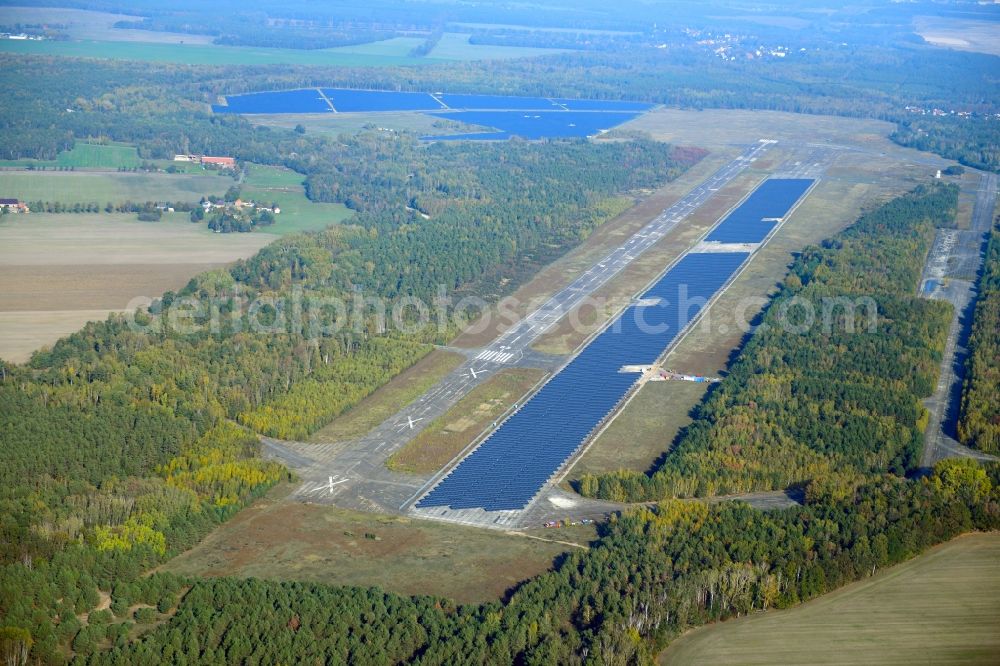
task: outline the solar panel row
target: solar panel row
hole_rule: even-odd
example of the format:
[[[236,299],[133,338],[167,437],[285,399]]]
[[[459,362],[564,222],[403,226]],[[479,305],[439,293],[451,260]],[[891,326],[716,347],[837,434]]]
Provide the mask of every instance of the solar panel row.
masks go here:
[[[274,114],[297,113],[327,113],[331,112],[329,105],[316,89],[298,89],[278,92],[266,92],[227,96],[227,106],[213,105],[213,112],[220,114]]]
[[[810,179],[768,179],[755,190],[751,195],[708,235],[706,240],[724,243],[758,243],[763,241],[779,219],[783,217],[814,182]]]
[[[636,374],[619,372],[623,365],[651,364],[746,260],[747,253],[690,253],[683,258],[592,342],[416,504],[418,508],[445,506],[455,509],[480,508],[490,511],[523,509],[546,482],[568,460],[588,436],[618,405],[639,378]]]
[[[586,137],[615,127],[636,117],[638,112],[583,111],[579,112],[561,110],[532,112],[514,111],[464,111],[428,114],[434,116],[471,124],[496,128],[500,131],[421,137],[426,140],[444,141],[451,140],[505,140],[515,135],[528,140],[547,138]]]
[[[647,103],[615,100],[584,100],[492,95],[478,95],[397,91],[363,90],[336,88],[323,88],[322,92],[330,101],[337,112],[400,111],[479,110],[584,111],[619,111],[642,112],[654,106]],[[242,113],[253,114],[276,113],[314,113],[331,112],[329,105],[315,88],[276,91],[227,96],[227,105],[215,105],[212,109],[217,113]]]

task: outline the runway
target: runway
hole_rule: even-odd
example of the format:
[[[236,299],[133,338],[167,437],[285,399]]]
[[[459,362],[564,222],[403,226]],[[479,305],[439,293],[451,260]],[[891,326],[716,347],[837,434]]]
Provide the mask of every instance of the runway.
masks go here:
[[[549,328],[618,274],[752,164],[776,142],[760,139],[664,211],[603,258],[484,348],[465,352],[471,358],[395,415],[385,420],[364,437],[348,442],[325,444],[280,441],[268,438],[263,440],[265,455],[279,460],[297,472],[304,482],[292,496],[302,501],[329,503],[360,510],[388,513],[399,513],[438,475],[418,476],[393,472],[386,468],[385,461],[435,419],[443,414],[471,390],[504,367],[518,366],[545,367],[551,371],[566,360],[558,357],[548,358],[529,348]],[[797,162],[790,171],[808,171],[807,166]]]

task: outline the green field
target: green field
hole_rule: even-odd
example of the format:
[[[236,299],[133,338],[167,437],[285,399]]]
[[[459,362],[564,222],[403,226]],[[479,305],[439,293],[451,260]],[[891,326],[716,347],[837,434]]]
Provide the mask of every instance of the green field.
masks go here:
[[[905,666],[912,664],[1000,664],[1000,533],[966,535],[935,548],[924,555],[792,609],[767,612],[694,630],[675,641],[660,657],[660,664],[741,664],[897,664]]]
[[[290,49],[182,43],[155,43],[135,41],[95,41],[91,40],[71,41],[24,41],[0,40],[0,52],[41,55],[196,64],[229,65],[255,65],[272,64],[358,67],[432,64],[457,60],[496,59],[537,56],[561,51],[554,49],[477,45],[468,44],[468,35],[446,33],[429,57],[410,57],[409,51],[424,40],[417,38],[398,38],[365,44],[327,49]]]
[[[334,135],[345,134],[355,134],[373,127],[416,133],[422,135],[443,135],[487,131],[484,127],[459,122],[449,119],[439,118],[420,112],[382,112],[360,113],[346,113],[252,115],[247,118],[255,124],[291,129],[300,124],[311,133]]]
[[[242,198],[268,203],[273,202],[279,205],[281,212],[276,218],[275,224],[261,229],[267,233],[282,234],[318,229],[340,222],[352,216],[353,212],[341,204],[312,202],[306,198],[303,184],[303,175],[286,169],[252,164],[247,167],[247,177],[242,188]]]
[[[1,171],[0,176],[0,197],[18,198],[29,203],[36,201],[59,202],[67,204],[96,202],[102,207],[107,203],[158,201],[175,201],[196,202],[205,194],[223,194],[234,182],[226,176],[150,173],[85,172],[20,171]]]
[[[0,166],[70,167],[84,169],[108,169],[129,168],[139,166],[141,162],[135,147],[121,144],[93,144],[77,142],[71,150],[59,153],[55,160],[0,160]]]
[[[0,171],[0,197],[18,198],[30,204],[38,200],[68,204],[95,202],[102,207],[109,202],[116,204],[127,201],[196,202],[204,195],[223,195],[234,183],[233,178],[208,172],[196,166],[191,173],[124,173],[109,171]],[[282,208],[274,225],[264,229],[267,233],[282,234],[322,228],[349,218],[354,213],[341,204],[311,202],[306,198],[301,175],[286,169],[249,164],[248,173],[242,189],[243,197],[267,203],[275,202]],[[128,159],[129,154],[135,156],[135,149],[127,146],[98,146],[79,143],[73,150],[60,155],[60,160],[82,166]]]
[[[72,40],[83,40],[135,41],[140,42],[211,43],[212,36],[181,33],[168,33],[134,29],[118,29],[113,26],[118,21],[134,21],[141,17],[128,15],[86,10],[72,9],[65,7],[49,7],[5,6],[3,10],[4,24],[39,24],[60,26],[58,31],[64,33]]]

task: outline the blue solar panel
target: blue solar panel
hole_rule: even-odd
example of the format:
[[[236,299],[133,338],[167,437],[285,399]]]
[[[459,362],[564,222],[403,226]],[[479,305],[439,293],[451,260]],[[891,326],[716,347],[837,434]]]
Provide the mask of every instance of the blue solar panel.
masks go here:
[[[255,93],[227,96],[228,106],[213,105],[213,112],[223,114],[273,114],[296,113],[318,113],[331,112],[331,108],[316,89],[298,89],[284,91]]]
[[[442,141],[449,140],[506,140],[515,135],[530,140],[548,138],[587,137],[615,127],[636,117],[639,112],[617,111],[600,112],[559,110],[555,111],[469,111],[431,113],[430,115],[470,124],[499,128],[497,132],[485,132],[439,136],[421,137],[426,140]]]
[[[455,509],[480,508],[490,511],[522,509],[626,395],[638,379],[638,374],[618,372],[623,365],[651,364],[747,259],[748,253],[695,253],[686,255],[641,297],[641,302],[630,307],[455,468],[436,487],[416,504],[418,508],[445,506]]]
[[[706,240],[727,243],[757,243],[763,241],[774,226],[779,218],[783,217],[813,183],[812,179],[768,179],[762,184],[738,207],[716,227]]]
[[[649,103],[628,101],[610,100],[566,99],[560,98],[552,100],[556,103],[572,111],[631,111],[642,112],[651,109],[654,105]]]
[[[406,92],[340,89],[328,88],[323,90],[324,94],[329,98],[338,112],[402,111],[441,110],[443,106],[427,93],[419,92]]]
[[[506,96],[467,94],[445,94],[436,95],[446,106],[452,109],[485,110],[558,110],[560,107],[548,98],[532,97]]]

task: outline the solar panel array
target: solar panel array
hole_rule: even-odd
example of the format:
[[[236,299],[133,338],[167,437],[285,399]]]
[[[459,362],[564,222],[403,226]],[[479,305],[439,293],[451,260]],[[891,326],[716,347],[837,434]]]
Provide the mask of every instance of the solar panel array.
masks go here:
[[[443,507],[495,511],[523,509],[603,420],[619,405],[639,378],[637,374],[620,372],[624,365],[652,365],[722,286],[726,284],[749,256],[747,252],[688,253],[521,407],[418,502],[416,508]],[[814,182],[808,179],[768,179],[708,235],[707,239],[728,243],[755,243],[761,241]]]
[[[422,92],[407,92],[324,88],[323,92],[330,100],[337,112],[403,111],[442,110],[442,104],[429,94]]]
[[[768,179],[755,190],[749,197],[709,234],[706,240],[727,243],[759,243],[765,238],[777,222],[808,189],[814,180],[809,179]]]
[[[652,364],[664,350],[747,258],[748,253],[689,253],[543,387],[418,503],[417,507],[449,506],[453,509],[480,508],[490,511],[523,509],[546,481],[572,456],[582,442],[619,403],[639,378],[637,374],[619,372],[623,365]]]
[[[227,105],[213,105],[213,112],[219,114],[273,114],[296,113],[327,113],[332,112],[329,105],[317,89],[298,89],[276,92],[249,93],[238,95],[227,96]]]
[[[226,105],[213,105],[213,112],[220,114],[255,114],[385,112],[394,111],[422,112],[471,124],[495,128],[495,131],[423,137],[428,140],[505,140],[515,135],[527,139],[585,137],[617,126],[653,107],[648,103],[613,100],[580,100],[556,98],[347,89],[341,88],[310,88],[245,94],[228,96]]]

